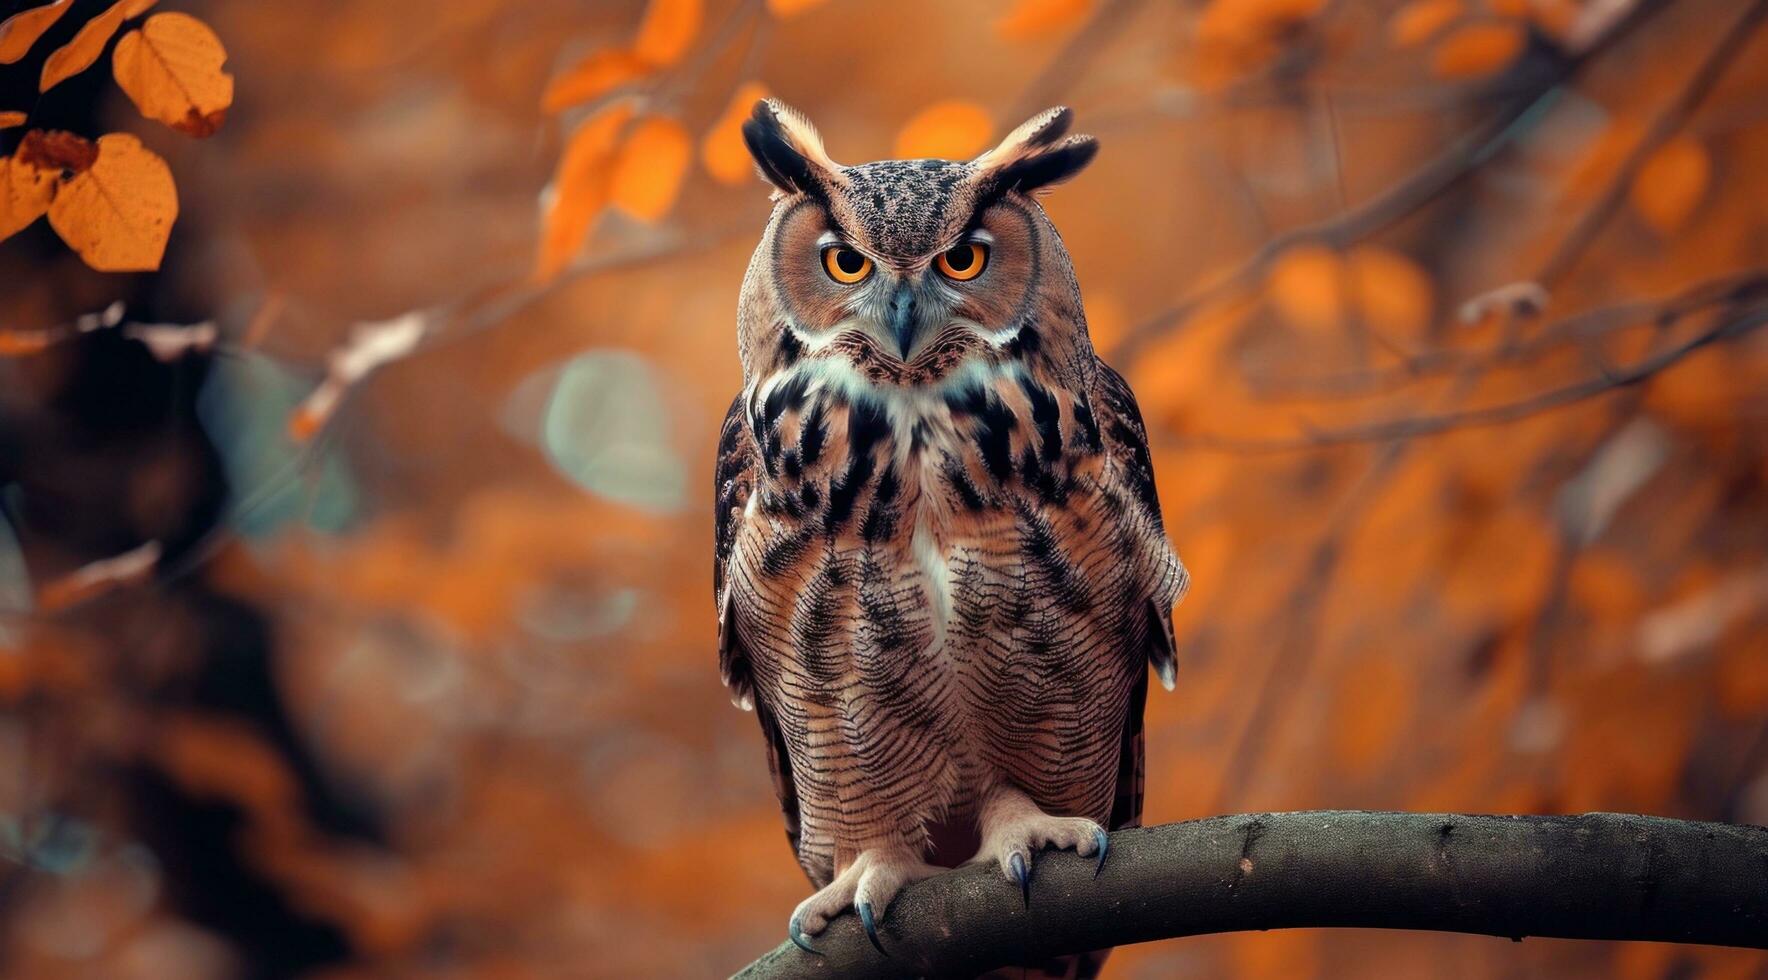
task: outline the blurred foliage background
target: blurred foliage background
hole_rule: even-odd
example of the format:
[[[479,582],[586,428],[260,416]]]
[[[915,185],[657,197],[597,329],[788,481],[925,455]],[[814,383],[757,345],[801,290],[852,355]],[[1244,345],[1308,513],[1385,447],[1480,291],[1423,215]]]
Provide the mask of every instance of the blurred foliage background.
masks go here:
[[[1045,202],[1074,256],[1096,345],[1132,380],[1154,433],[1168,529],[1195,582],[1179,612],[1180,686],[1149,702],[1148,823],[1237,811],[1337,807],[1493,812],[1617,810],[1768,824],[1768,337],[1768,3],[1732,0],[1024,0],[954,4],[845,0],[228,4],[166,0],[214,28],[238,85],[219,131],[199,141],[144,120],[97,67],[38,95],[43,59],[112,4],[77,0],[34,51],[0,70],[0,110],[27,113],[29,129],[135,133],[175,174],[179,215],[157,273],[95,273],[40,221],[0,243],[0,973],[23,977],[707,976],[727,974],[782,937],[788,911],[808,890],[786,847],[753,719],[731,707],[716,678],[710,577],[712,441],[740,375],[732,336],[737,285],[770,206],[737,143],[735,123],[762,92],[807,110],[838,160],[975,153],[1039,108],[1065,102],[1105,147],[1094,167]],[[1394,933],[1293,931],[1178,940],[1118,951],[1110,976],[1763,977],[1768,958],[1738,951]],[[41,3],[0,0],[0,19]]]

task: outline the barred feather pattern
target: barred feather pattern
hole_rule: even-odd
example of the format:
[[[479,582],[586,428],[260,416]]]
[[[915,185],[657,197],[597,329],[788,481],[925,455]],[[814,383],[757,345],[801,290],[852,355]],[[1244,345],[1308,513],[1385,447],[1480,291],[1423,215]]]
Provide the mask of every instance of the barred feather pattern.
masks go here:
[[[1086,349],[1083,370],[1056,370],[1050,357],[1011,342],[972,350],[934,383],[910,389],[863,376],[848,350],[782,359],[733,402],[720,440],[716,573],[721,615],[721,668],[738,700],[753,702],[765,731],[789,835],[807,876],[820,887],[865,847],[908,844],[947,864],[969,854],[932,854],[935,827],[970,820],[988,787],[1009,780],[1051,814],[1086,816],[1113,827],[1136,823],[1141,811],[1141,716],[1150,662],[1169,676],[1172,653],[1170,609],[1185,587],[1185,573],[1165,541],[1142,422],[1127,384]]]

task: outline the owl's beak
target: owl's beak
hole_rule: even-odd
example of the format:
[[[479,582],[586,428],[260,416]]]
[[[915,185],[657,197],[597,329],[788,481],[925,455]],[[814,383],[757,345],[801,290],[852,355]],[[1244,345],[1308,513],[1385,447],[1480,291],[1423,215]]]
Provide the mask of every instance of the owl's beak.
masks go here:
[[[906,361],[914,345],[918,331],[917,306],[914,289],[910,281],[905,279],[897,284],[888,304],[888,323],[891,334],[897,345],[901,358]]]

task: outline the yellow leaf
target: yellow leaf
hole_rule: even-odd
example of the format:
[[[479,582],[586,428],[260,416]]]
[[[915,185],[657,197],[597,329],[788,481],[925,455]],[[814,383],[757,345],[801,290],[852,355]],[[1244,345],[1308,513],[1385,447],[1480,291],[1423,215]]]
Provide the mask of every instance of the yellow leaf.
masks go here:
[[[0,157],[0,239],[6,238],[28,226],[45,213],[54,192],[54,186],[58,171],[44,169],[16,157]]]
[[[585,122],[572,136],[564,150],[552,184],[544,200],[541,238],[536,274],[541,281],[549,280],[558,274],[576,254],[598,215],[607,204],[611,193],[612,164],[618,138],[632,114],[631,106],[620,104],[605,108]]]
[[[1338,254],[1328,247],[1317,244],[1303,244],[1289,248],[1276,258],[1267,276],[1266,286],[1269,299],[1278,312],[1296,327],[1312,332],[1325,332],[1337,328],[1342,323],[1345,305],[1345,267]]]
[[[701,164],[716,181],[729,185],[738,185],[754,178],[754,166],[741,134],[741,124],[749,117],[755,103],[769,94],[767,88],[759,82],[751,81],[738,86],[725,110],[709,129],[703,138],[701,146]]]
[[[635,127],[616,158],[612,179],[611,204],[636,218],[648,222],[657,221],[667,213],[675,201],[692,154],[692,140],[685,128],[675,119],[664,117],[652,117],[644,120]]]
[[[1430,40],[1464,13],[1462,0],[1414,0],[1394,12],[1387,24],[1388,39],[1393,46],[1402,48],[1415,46]]]
[[[986,110],[974,103],[956,100],[947,100],[930,105],[909,120],[898,134],[895,142],[894,156],[907,159],[926,158],[967,159],[984,150],[993,128],[993,123]]]
[[[56,0],[51,3],[22,11],[0,23],[0,64],[12,64],[23,58],[34,44],[71,6],[71,0]]]
[[[0,111],[0,129],[10,128],[22,125],[28,120],[28,114],[18,111]]]
[[[688,50],[699,31],[703,17],[703,0],[650,0],[633,45],[633,55],[654,66],[663,67],[675,64]]]
[[[90,168],[77,174],[58,189],[48,209],[49,220],[61,238],[93,268],[102,271],[150,271],[158,268],[179,207],[173,177],[165,161],[128,134],[112,133],[97,140],[97,155]]]
[[[1012,8],[996,20],[994,26],[1000,36],[1009,40],[1023,40],[1059,31],[1074,25],[1083,19],[1093,6],[1093,0],[1017,0]]]
[[[1629,199],[1634,209],[1647,224],[1666,238],[1681,228],[1705,196],[1711,176],[1711,160],[1704,146],[1691,137],[1679,136],[1669,141],[1652,153],[1637,173],[1629,189]]]
[[[791,17],[824,4],[827,0],[766,0],[766,9],[775,17],[783,19]]]
[[[650,73],[654,67],[628,50],[616,48],[604,48],[591,53],[549,83],[542,100],[543,109],[548,112],[558,112],[569,107],[587,102]]]
[[[194,137],[208,137],[218,130],[233,99],[234,77],[222,70],[227,54],[216,34],[200,20],[182,13],[162,13],[148,19],[140,29],[121,37],[113,53],[113,73],[118,84],[144,115]]]
[[[1409,257],[1387,248],[1364,245],[1352,250],[1345,259],[1352,291],[1364,320],[1378,330],[1410,336],[1422,334],[1429,324],[1434,310],[1434,288],[1430,277]]]
[[[1433,55],[1432,68],[1437,76],[1449,79],[1475,78],[1492,74],[1508,66],[1523,50],[1526,40],[1526,32],[1522,25],[1514,22],[1488,22],[1468,25],[1456,30],[1438,45]]]
[[[70,77],[83,71],[96,62],[106,45],[124,20],[142,13],[153,5],[156,0],[120,0],[85,24],[70,42],[51,54],[45,61],[40,78],[39,91],[44,92]]]

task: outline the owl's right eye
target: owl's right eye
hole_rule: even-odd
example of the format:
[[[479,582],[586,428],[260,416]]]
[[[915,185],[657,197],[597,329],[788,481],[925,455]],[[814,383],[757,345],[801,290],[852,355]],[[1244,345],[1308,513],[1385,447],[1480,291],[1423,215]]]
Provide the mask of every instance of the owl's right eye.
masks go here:
[[[871,260],[855,250],[844,246],[833,246],[823,250],[822,257],[825,270],[832,279],[843,284],[854,284],[862,281],[870,275],[873,267]]]

